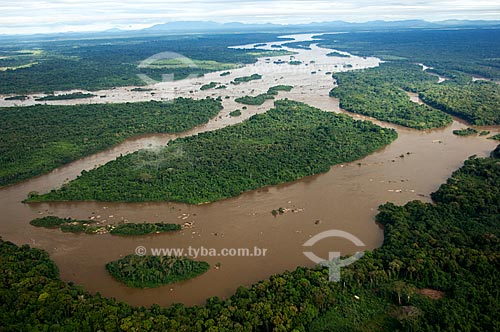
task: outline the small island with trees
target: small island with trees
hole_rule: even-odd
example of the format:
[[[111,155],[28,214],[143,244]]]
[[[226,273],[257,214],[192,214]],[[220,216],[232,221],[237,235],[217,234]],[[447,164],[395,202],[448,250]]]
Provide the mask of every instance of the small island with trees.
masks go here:
[[[94,234],[102,234],[109,233],[113,235],[128,236],[136,236],[178,231],[182,229],[182,226],[178,224],[160,223],[121,223],[114,225],[101,225],[95,220],[76,220],[69,218],[61,218],[54,216],[47,216],[32,220],[30,224],[36,227],[42,227],[52,229],[59,229],[64,232]]]
[[[148,256],[128,255],[121,259],[106,264],[106,269],[114,278],[130,287],[137,288],[154,288],[165,285],[194,278],[204,273],[209,270],[210,266],[207,262],[200,261],[196,261],[183,257],[161,256]]]
[[[65,100],[80,99],[91,98],[96,96],[95,94],[89,93],[76,92],[74,93],[65,94],[53,95],[49,95],[35,99],[35,101],[50,101]]]
[[[293,86],[283,85],[278,85],[276,86],[270,87],[266,93],[263,93],[256,96],[246,96],[240,97],[235,99],[236,102],[247,105],[261,105],[267,100],[271,100],[275,98],[279,91],[285,91],[290,92],[293,88]]]
[[[453,132],[454,135],[461,136],[469,136],[478,134],[478,132],[476,129],[472,128],[467,128],[463,129],[455,130]]]
[[[237,85],[241,83],[248,82],[255,80],[259,80],[262,79],[262,75],[258,74],[253,74],[249,76],[238,77],[234,79],[231,83]]]

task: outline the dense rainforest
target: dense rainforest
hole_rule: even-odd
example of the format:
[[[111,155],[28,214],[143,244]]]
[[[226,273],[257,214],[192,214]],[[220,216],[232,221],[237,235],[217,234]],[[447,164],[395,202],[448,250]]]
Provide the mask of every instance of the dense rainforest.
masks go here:
[[[446,126],[452,122],[451,117],[426,105],[422,105],[412,102],[404,90],[411,91],[418,91],[427,84],[438,81],[436,77],[426,74],[420,66],[416,65],[388,62],[380,65],[379,67],[358,71],[335,73],[333,76],[339,85],[331,90],[330,95],[339,99],[341,107],[348,111],[373,117],[380,120],[416,129],[428,129]]]
[[[447,82],[425,88],[419,91],[419,96],[426,104],[450,114],[461,118],[474,125],[482,126],[487,125],[500,125],[500,84],[479,81],[466,84],[455,84],[452,82]]]
[[[399,88],[409,91],[418,92],[420,97],[427,105],[463,119],[474,125],[500,125],[500,88],[497,84],[486,82],[472,82],[472,75],[500,80],[499,43],[500,29],[465,29],[463,30],[428,30],[377,32],[359,32],[337,35],[322,35],[318,46],[346,51],[362,56],[375,56],[392,63],[384,63],[378,68],[361,72],[337,73],[333,76],[338,79],[340,87],[332,91],[332,96],[339,97],[344,108],[351,111],[375,117],[381,120],[419,129],[437,127],[447,124],[428,112],[422,113],[426,106],[409,105],[407,99]],[[422,63],[430,67],[427,72],[447,77],[446,83],[434,84],[434,80],[417,74],[414,63]],[[425,122],[427,116],[432,118]]]
[[[394,61],[412,63],[421,63],[433,68],[444,76],[475,75],[500,80],[500,42],[500,29],[470,29],[428,30],[419,29],[417,30],[358,32],[339,34],[322,35],[318,46],[346,51],[356,55],[365,56],[374,56],[386,61]]]
[[[275,101],[275,107],[264,114],[255,115],[242,123],[214,131],[202,133],[195,136],[177,139],[161,150],[155,151],[143,150],[124,156],[88,172],[84,171],[76,180],[46,194],[30,196],[28,201],[67,200],[132,201],[177,201],[195,204],[214,201],[239,195],[243,192],[271,185],[293,181],[303,177],[328,171],[332,165],[357,160],[392,142],[398,135],[393,129],[384,129],[367,121],[355,121],[349,116],[325,112],[302,103],[286,100]]]
[[[186,280],[194,278],[206,272],[211,266],[206,262],[200,261],[196,261],[183,257],[159,256],[146,256],[128,255],[118,260],[106,264],[106,270],[115,278],[130,287],[137,288],[153,288],[168,284]]]
[[[248,44],[253,42],[279,40],[276,34],[244,33],[240,34],[160,36],[144,36],[140,37],[73,40],[43,40],[30,42],[30,50],[26,50],[26,44],[20,43],[0,44],[0,67],[8,70],[0,70],[0,93],[21,93],[48,92],[77,89],[96,90],[122,86],[146,84],[137,74],[142,74],[161,82],[163,74],[172,74],[176,80],[192,75],[201,75],[208,72],[222,70],[242,64],[255,63],[258,57],[288,54],[288,52],[278,50],[248,50],[227,48],[227,46]],[[161,62],[177,60],[183,62],[184,58],[178,57],[172,53],[177,53],[194,61],[183,66],[166,66]],[[157,54],[164,54],[165,59],[160,58],[149,66],[140,66],[141,62]],[[162,52],[172,52],[168,55]]]
[[[147,102],[116,104],[104,104],[61,106],[35,105],[37,106],[0,108],[0,129],[2,136],[0,143],[0,186],[11,184],[43,173],[84,156],[106,149],[132,136],[149,133],[158,133],[181,132],[207,122],[211,118],[217,115],[222,108],[221,102],[213,99],[196,100],[183,98],[179,98],[171,102]]]
[[[164,308],[155,305],[150,308],[138,308],[96,295],[90,295],[79,287],[60,281],[57,268],[46,252],[0,240],[0,319],[3,331],[170,331],[174,332],[215,331],[307,331],[316,332],[339,331],[496,331],[500,329],[500,295],[497,285],[500,275],[500,227],[500,145],[489,158],[480,159],[472,157],[432,196],[434,203],[411,202],[403,206],[388,203],[380,207],[377,221],[384,225],[384,242],[381,248],[365,253],[365,257],[341,271],[342,280],[338,283],[329,282],[327,268],[299,268],[294,271],[275,275],[248,288],[241,287],[229,299],[210,298],[204,306],[187,308],[181,305]]]

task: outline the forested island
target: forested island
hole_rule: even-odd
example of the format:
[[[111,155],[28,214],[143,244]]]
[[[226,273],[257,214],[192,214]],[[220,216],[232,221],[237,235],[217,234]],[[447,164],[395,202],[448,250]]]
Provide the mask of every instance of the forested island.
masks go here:
[[[156,256],[145,256],[129,255],[118,260],[106,264],[106,270],[115,278],[130,287],[137,288],[153,288],[168,284],[190,279],[198,276],[206,272],[211,267],[207,262],[199,261],[194,261],[184,257]]]
[[[35,101],[51,101],[64,100],[81,99],[95,97],[96,95],[89,93],[76,92],[74,93],[65,94],[53,95],[49,95],[35,99]]]
[[[472,128],[467,128],[463,129],[455,130],[453,132],[454,135],[461,136],[469,136],[478,134],[478,132],[476,129]]]
[[[0,186],[11,184],[44,173],[64,164],[110,147],[132,136],[149,133],[158,133],[181,132],[207,122],[219,113],[222,108],[220,101],[211,98],[199,100],[179,98],[169,103],[157,102],[143,102],[135,103],[61,106],[35,105],[37,106],[0,108],[0,130],[2,134],[0,145]]]
[[[478,75],[496,80],[500,79],[499,60],[496,56],[500,52],[499,43],[495,42],[499,35],[498,29],[467,29],[465,30],[429,30],[374,32],[362,32],[347,34],[321,35],[318,46],[335,49],[341,49],[360,56],[375,56],[390,63],[384,63],[378,68],[361,72],[339,73],[335,74],[340,86],[332,91],[332,95],[339,98],[343,107],[350,111],[374,117],[378,119],[418,129],[434,128],[446,125],[446,121],[437,117],[435,112],[423,112],[426,106],[409,106],[404,95],[395,88],[418,93],[420,98],[428,105],[436,109],[461,118],[473,125],[500,125],[500,85],[490,82],[472,82],[472,75]],[[446,77],[447,81],[437,85],[435,79],[426,78],[423,74],[417,75],[416,63],[426,64],[428,76],[432,73]],[[406,115],[403,109],[408,109],[410,114]],[[379,101],[375,100],[376,94],[380,96]],[[394,71],[399,66],[399,73]]]
[[[394,62],[382,63],[378,68],[342,73],[337,73],[333,75],[339,86],[333,89],[330,95],[339,98],[341,107],[352,112],[370,116],[382,120],[417,129],[425,129],[441,127],[451,123],[451,118],[438,111],[459,117],[474,125],[500,125],[500,86],[494,83],[486,82],[470,82],[464,83],[461,77],[457,80],[451,79],[438,85],[436,77],[429,75],[416,65]],[[403,90],[417,92],[425,105],[413,104]]]
[[[178,224],[158,223],[121,223],[114,225],[101,225],[95,220],[77,220],[69,218],[61,218],[54,216],[47,216],[31,220],[30,224],[36,227],[42,227],[52,229],[59,229],[64,232],[94,234],[102,234],[109,233],[113,235],[128,236],[136,236],[176,231],[181,230],[182,226]]]
[[[109,233],[113,235],[128,236],[136,236],[154,234],[173,232],[178,231],[182,229],[181,225],[177,224],[163,223],[121,223],[114,225],[110,227]]]
[[[348,111],[373,117],[377,119],[421,130],[446,126],[452,122],[451,117],[426,105],[422,105],[412,102],[404,90],[411,91],[418,91],[427,84],[437,82],[437,78],[427,74],[417,65],[394,63],[382,63],[379,67],[358,71],[336,73],[332,76],[337,80],[338,87],[331,90],[330,95],[339,99],[341,107]]]
[[[249,76],[238,77],[234,79],[231,83],[236,85],[241,83],[248,82],[255,80],[259,80],[262,79],[262,75],[258,74],[253,74]]]
[[[255,115],[243,123],[217,130],[175,140],[159,151],[140,151],[121,157],[103,166],[88,172],[84,171],[76,180],[46,194],[29,196],[28,201],[79,200],[120,201],[176,201],[194,204],[216,201],[266,186],[293,181],[303,177],[328,171],[332,165],[357,160],[392,142],[398,136],[394,130],[382,128],[367,121],[355,121],[351,117],[322,111],[299,102],[281,100],[275,102],[275,107],[266,113]]]
[[[4,100],[9,101],[17,100],[22,101],[27,100],[29,97],[25,95],[16,95],[9,97],[5,97]]]
[[[415,331],[495,331],[500,323],[500,301],[497,293],[497,285],[500,275],[498,267],[500,207],[500,145],[492,154],[491,158],[471,158],[432,196],[434,203],[411,202],[401,207],[390,203],[381,206],[376,220],[384,225],[385,240],[381,248],[366,253],[364,257],[352,265],[342,269],[342,283],[329,282],[327,268],[302,268],[270,277],[249,288],[241,287],[228,299],[210,298],[204,306],[187,308],[180,304],[165,309],[155,305],[150,308],[135,308],[128,305],[87,293],[72,283],[68,284],[60,280],[57,268],[45,251],[0,240],[0,286],[1,290],[0,317],[5,331],[37,331],[41,330],[80,331],[102,330],[181,331],[293,331]]]
[[[339,57],[348,58],[351,56],[346,54],[345,54],[337,52],[338,51],[334,51],[326,54],[328,55],[326,56],[333,57]]]
[[[61,218],[54,216],[46,216],[29,221],[31,225],[37,227],[42,227],[52,229],[59,229],[64,232],[78,233],[97,234],[101,229],[106,231],[104,227],[96,225],[93,221],[89,220],[77,220],[69,218]]]
[[[231,112],[228,114],[232,117],[236,117],[241,116],[242,112],[241,114],[241,110],[237,109],[237,110]]]
[[[218,84],[217,82],[210,82],[210,83],[202,85],[200,88],[201,92],[202,91],[215,88]]]
[[[274,99],[274,96],[267,93],[263,93],[255,96],[246,96],[240,97],[235,99],[236,102],[247,105],[263,105],[266,100],[270,100]]]
[[[270,87],[266,93],[263,93],[256,96],[246,96],[240,97],[235,99],[236,102],[247,105],[261,105],[267,100],[271,100],[275,98],[279,91],[285,91],[290,92],[293,88],[293,86],[283,85],[278,85],[276,86]]]

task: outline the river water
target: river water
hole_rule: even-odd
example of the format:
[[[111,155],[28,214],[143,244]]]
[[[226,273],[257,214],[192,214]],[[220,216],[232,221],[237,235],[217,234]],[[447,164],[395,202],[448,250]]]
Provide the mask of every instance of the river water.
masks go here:
[[[373,120],[377,124],[398,130],[399,138],[390,145],[359,161],[332,167],[329,172],[282,185],[268,187],[215,203],[197,206],[175,203],[106,203],[96,202],[20,203],[30,191],[45,192],[75,178],[83,170],[88,170],[114,159],[121,154],[166,145],[169,140],[219,128],[242,121],[254,114],[264,112],[272,106],[272,100],[261,106],[249,106],[240,117],[231,118],[227,113],[243,106],[234,102],[234,97],[265,92],[271,85],[288,84],[296,87],[290,92],[280,92],[280,97],[301,101],[327,111],[342,113],[337,100],[327,95],[334,82],[327,72],[374,67],[380,62],[375,58],[335,58],[325,56],[331,51],[313,45],[311,50],[296,50],[295,60],[303,61],[302,65],[275,64],[276,58],[260,59],[258,63],[233,70],[229,76],[220,77],[218,73],[208,73],[205,77],[176,82],[162,82],[153,86],[155,96],[147,92],[133,93],[129,87],[97,92],[105,98],[50,102],[54,104],[66,104],[169,99],[180,96],[204,97],[222,95],[225,109],[207,124],[178,135],[148,135],[130,139],[110,149],[68,164],[49,173],[18,184],[0,189],[0,233],[3,239],[44,249],[58,265],[63,279],[83,286],[86,290],[122,300],[134,305],[169,304],[181,302],[188,305],[201,304],[211,296],[228,297],[241,285],[248,286],[273,274],[303,266],[315,265],[302,253],[309,250],[326,259],[329,252],[339,252],[343,255],[379,247],[383,240],[383,231],[374,221],[378,205],[390,201],[400,205],[415,199],[430,201],[429,194],[434,191],[471,155],[485,156],[496,146],[496,142],[480,137],[457,137],[451,131],[467,126],[458,120],[445,129],[417,131]],[[154,289],[139,290],[126,287],[109,276],[104,267],[105,263],[133,253],[138,246],[153,248],[258,248],[267,249],[265,257],[197,257],[208,262],[214,267],[203,275],[191,280]],[[29,220],[46,215],[54,215],[79,219],[93,218],[105,224],[123,220],[179,223],[192,222],[194,226],[176,233],[127,238],[105,235],[70,234],[29,226]],[[311,249],[303,247],[304,242],[319,233],[332,229],[350,232],[366,245],[360,249],[348,240],[338,238],[325,239]],[[226,84],[234,78],[255,73],[263,74],[263,79],[220,90],[199,91],[199,85],[214,81]],[[296,211],[274,217],[270,212],[281,207]],[[35,104],[32,96],[25,102],[2,102],[2,106]],[[309,40],[312,35],[292,36],[297,40]],[[486,128],[497,134],[498,127]],[[291,56],[282,56],[282,61],[289,61]],[[355,118],[366,119],[362,116],[350,114]]]

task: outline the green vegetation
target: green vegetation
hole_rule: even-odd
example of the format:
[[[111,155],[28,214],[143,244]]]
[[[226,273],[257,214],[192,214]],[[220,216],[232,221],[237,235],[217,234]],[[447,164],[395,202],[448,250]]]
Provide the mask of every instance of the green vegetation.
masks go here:
[[[246,54],[260,58],[261,57],[274,57],[292,55],[298,54],[297,53],[284,50],[253,50],[249,52]]]
[[[301,65],[302,63],[302,61],[301,61],[293,60],[295,61],[290,61],[289,64],[292,65]]]
[[[18,100],[23,101],[29,98],[27,97],[29,96],[23,95],[14,95],[16,96],[7,97],[3,99],[7,101]]]
[[[479,136],[486,136],[490,134],[490,131],[488,131],[484,130],[486,131],[481,131],[479,134]]]
[[[158,223],[123,223],[116,225],[112,226],[109,232],[113,235],[130,236],[134,236],[151,234],[169,232],[181,230],[182,226],[178,224]]]
[[[216,89],[225,89],[228,87],[225,85],[220,85],[215,88]]]
[[[94,222],[90,220],[76,220],[69,218],[61,218],[53,216],[45,216],[47,217],[38,218],[31,221],[30,220],[30,224],[36,227],[41,227],[55,229],[59,229],[64,232],[78,233],[95,234],[99,232],[107,232],[106,227],[100,226],[96,226]]]
[[[345,54],[337,52],[338,51],[333,51],[335,52],[331,52],[327,54],[327,56],[332,57],[337,57],[348,58],[351,56],[346,54]]]
[[[366,70],[340,73],[335,73],[334,77],[339,85],[330,92],[331,96],[339,98],[341,107],[348,111],[373,117],[377,119],[420,130],[446,126],[452,122],[451,117],[428,106],[413,103],[403,89],[409,91],[418,91],[425,83],[436,82],[436,78],[423,72],[419,66],[394,63],[383,63],[378,67]]]
[[[182,257],[154,256],[145,256],[129,255],[121,259],[106,264],[107,271],[115,278],[130,287],[139,288],[153,288],[168,284],[190,279],[198,276],[206,272],[210,267],[209,263],[195,261]]]
[[[291,49],[307,50],[311,50],[310,45],[315,41],[300,41],[296,42],[290,42],[283,44],[284,47],[293,48]]]
[[[73,222],[73,221],[83,223],[85,223],[89,221],[85,221],[73,220],[69,218],[60,218],[53,216],[45,216],[47,217],[38,218],[31,221],[30,224],[36,227],[54,228],[58,228],[62,225]]]
[[[411,29],[399,31],[377,32],[362,32],[339,34],[322,35],[318,46],[345,51],[353,54],[363,56],[374,56],[386,61],[395,61],[405,63],[421,63],[434,68],[433,71],[438,72],[444,76],[449,77],[467,75],[469,80],[472,74],[487,78],[500,79],[500,45],[498,41],[500,37],[500,29],[462,29],[440,30]]]
[[[498,140],[500,141],[500,134],[499,134],[492,136],[487,139]]]
[[[279,86],[274,86],[268,89],[267,93],[260,94],[256,96],[247,96],[236,98],[235,101],[242,104],[249,105],[261,105],[267,100],[275,99],[274,98],[277,94],[278,96],[279,91],[285,91],[290,92],[293,87],[294,86],[282,85],[277,85]]]
[[[365,308],[361,321],[355,320],[356,326],[379,330],[448,331],[455,330],[484,331],[495,330],[499,323],[500,301],[494,289],[500,274],[498,260],[500,228],[500,166],[497,159],[490,158],[482,159],[470,158],[432,197],[435,204],[414,201],[399,207],[389,203],[381,206],[377,221],[384,225],[385,237],[383,246],[367,256],[342,273],[342,281],[354,290],[362,288],[370,289],[378,296],[389,300],[398,307],[387,308],[385,315],[381,315],[380,308]],[[335,308],[312,331],[323,331],[340,327],[335,317],[342,318],[341,326],[354,326],[349,316],[343,318]],[[424,297],[422,289],[432,290],[437,296],[435,300]],[[395,327],[388,325],[387,315],[397,318]],[[497,151],[493,156],[500,157]]]
[[[248,82],[254,80],[258,80],[262,79],[262,75],[257,74],[253,74],[249,76],[239,77],[235,78],[233,82],[230,82],[234,84],[239,84],[244,82]]]
[[[241,114],[241,110],[238,109],[238,110],[233,111],[228,114],[232,117],[236,117],[241,116],[242,112]]]
[[[158,69],[181,69],[192,66],[203,71],[203,72],[210,71],[218,71],[237,68],[239,65],[231,63],[223,63],[211,60],[193,60],[193,59],[188,62],[182,58],[171,58],[167,59],[161,59],[150,64],[146,67],[141,68]]]
[[[2,137],[0,144],[0,185],[11,184],[44,173],[64,164],[90,154],[103,150],[121,142],[127,138],[140,134],[153,133],[181,132],[207,122],[222,109],[221,103],[213,99],[196,100],[180,98],[168,103],[156,102],[63,106],[55,106],[39,105],[27,107],[18,107],[0,108],[0,130]]]
[[[64,232],[94,234],[100,234],[109,233],[113,235],[130,236],[135,236],[166,232],[177,231],[181,229],[180,224],[154,223],[123,223],[115,225],[98,226],[94,220],[76,220],[69,218],[61,218],[54,216],[45,216],[47,217],[38,218],[31,221],[30,224],[36,227],[43,227],[53,229],[59,229]]]
[[[227,71],[220,74],[221,77],[227,76],[231,74],[231,72]]]
[[[462,85],[452,84],[441,84],[420,92],[420,97],[424,102],[433,107],[461,118],[474,125],[500,125],[500,85],[488,82],[475,82],[468,84]]]
[[[205,90],[211,89],[216,87],[219,83],[215,82],[211,82],[208,84],[202,85],[200,88],[200,90],[204,91]]]
[[[478,132],[476,129],[470,128],[465,128],[467,129],[454,130],[453,133],[454,135],[461,136],[469,136],[478,134]]]
[[[89,93],[76,92],[74,93],[67,94],[53,95],[49,95],[35,99],[35,101],[46,101],[65,100],[79,99],[95,97],[96,95]]]
[[[139,87],[131,89],[132,92],[149,92],[154,90],[149,88],[144,88]]]
[[[246,96],[240,97],[235,99],[236,102],[247,105],[261,105],[267,100],[274,99],[274,96],[265,93],[254,96]]]
[[[286,210],[282,207],[281,207],[277,209],[273,209],[271,212],[272,215],[276,217],[277,216],[285,213]]]
[[[292,90],[293,88],[293,86],[287,85],[278,85],[269,88],[267,94],[273,95],[277,95],[279,91],[284,91],[288,92]]]
[[[165,148],[158,151],[141,151],[121,157],[103,166],[88,172],[82,172],[81,176],[59,189],[43,195],[30,197],[28,201],[67,200],[133,201],[180,201],[195,204],[214,201],[239,195],[243,192],[271,185],[293,181],[310,175],[328,171],[331,165],[353,161],[363,157],[392,142],[398,136],[394,130],[382,128],[366,121],[356,121],[348,116],[325,112],[301,103],[285,100],[275,101],[275,107],[266,113],[253,116],[245,122],[215,131],[175,140]]]
[[[278,40],[276,34],[242,33],[243,34],[145,36],[122,38],[91,38],[67,40],[46,40],[42,38],[30,41],[12,42],[0,45],[0,94],[14,93],[21,94],[40,92],[48,92],[81,89],[92,91],[120,86],[133,86],[150,84],[136,75],[140,74],[145,75],[155,81],[162,81],[163,75],[173,75],[173,79],[178,80],[192,75],[199,76],[209,72],[234,68],[244,64],[255,63],[259,57],[281,55],[291,53],[278,50],[250,50],[227,48],[232,45]],[[183,55],[187,58],[149,58],[163,52],[171,52]],[[33,50],[25,50],[26,46]],[[16,68],[1,71],[1,69]]]
[[[499,45],[496,41],[500,30],[496,29],[489,30],[473,29],[452,31],[416,31],[355,33],[339,35],[323,35],[319,46],[346,50],[357,55],[373,55],[394,63],[384,64],[377,68],[360,74],[352,73],[340,73],[334,75],[344,80],[345,85],[336,91],[332,91],[332,95],[344,96],[342,102],[347,110],[375,117],[379,119],[418,129],[434,128],[447,124],[449,120],[437,117],[435,111],[428,112],[429,108],[425,106],[406,106],[406,97],[400,92],[396,91],[397,87],[414,92],[418,92],[420,97],[427,105],[463,119],[474,125],[491,125],[500,124],[500,87],[496,84],[488,82],[472,82],[470,74],[500,79],[500,58],[496,57],[500,50]],[[434,68],[427,71],[449,78],[445,83],[435,85],[435,78],[426,78],[424,73],[417,73],[416,67],[410,63],[423,63]],[[398,67],[407,69],[395,72],[394,68]],[[380,97],[376,100],[376,93],[380,93]],[[367,90],[362,97],[362,89]],[[386,90],[388,84],[393,87]]]
[[[324,268],[299,268],[294,271],[275,275],[248,288],[241,287],[227,301],[211,297],[204,306],[187,308],[179,304],[166,309],[155,305],[148,309],[134,307],[84,292],[80,287],[60,281],[56,266],[45,252],[0,240],[0,318],[5,331],[42,331],[53,330],[66,331],[125,330],[174,332],[181,331],[306,331],[314,332],[337,331],[496,331],[500,323],[500,300],[498,296],[497,285],[500,275],[498,260],[500,229],[500,145],[489,159],[470,158],[433,196],[434,204],[415,201],[399,206],[389,203],[382,206],[376,220],[384,225],[385,238],[382,247],[371,252],[366,252],[364,257],[341,271],[342,283],[328,282],[328,270]],[[142,276],[157,279],[153,273],[136,274],[135,281]],[[150,265],[158,264],[158,258]]]

